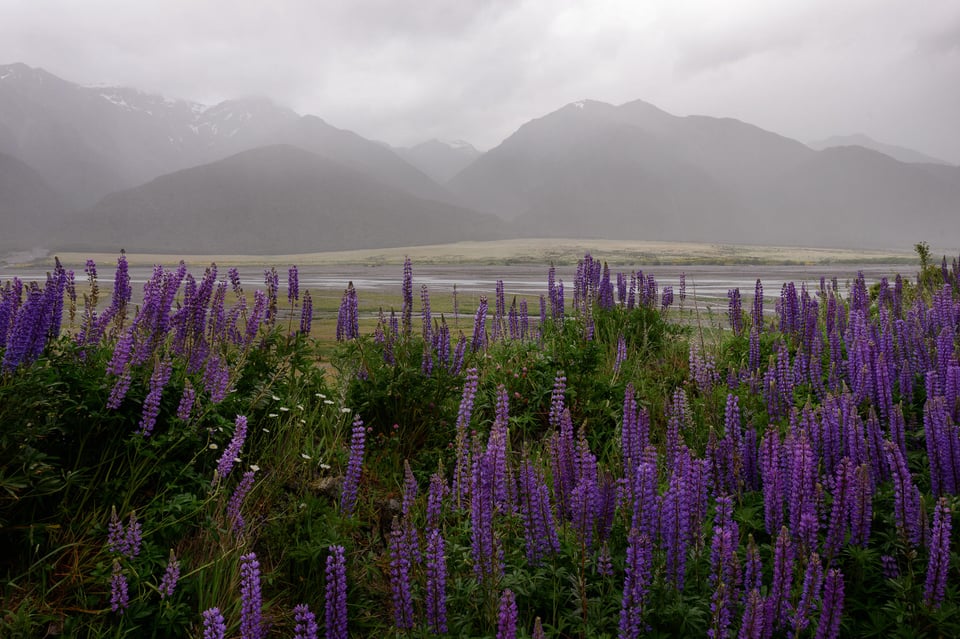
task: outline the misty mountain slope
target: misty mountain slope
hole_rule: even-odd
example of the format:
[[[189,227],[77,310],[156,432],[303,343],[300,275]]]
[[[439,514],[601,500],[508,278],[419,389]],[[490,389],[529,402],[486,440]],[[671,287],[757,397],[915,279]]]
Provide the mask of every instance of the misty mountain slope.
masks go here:
[[[576,235],[630,239],[684,239],[710,241],[837,246],[896,247],[935,235],[945,242],[960,245],[960,228],[952,221],[960,212],[960,171],[956,167],[906,164],[876,152],[854,146],[817,152],[800,143],[734,119],[699,116],[676,117],[640,100],[617,107],[587,100],[570,105],[527,124],[456,176],[448,185],[472,207],[514,218],[525,235]]]
[[[417,198],[318,155],[286,144],[250,150],[216,162],[163,176],[143,186],[106,196],[99,204],[75,217],[77,232],[60,238],[62,246],[80,249],[102,248],[191,253],[288,253],[425,244],[473,239],[494,239],[503,236],[501,220],[438,202]],[[86,229],[100,229],[90,234]]]
[[[782,179],[768,185],[763,192],[770,217],[784,233],[823,246],[878,247],[911,246],[922,239],[960,246],[960,171],[932,165],[905,164],[880,153],[857,146],[827,148]]]
[[[57,223],[63,223],[65,206],[62,196],[49,186],[39,173],[16,158],[0,153],[0,219],[2,223],[0,230],[0,251],[20,250],[43,246]]]
[[[389,149],[351,132],[338,129],[313,116],[301,116],[264,98],[231,99],[210,107],[187,101],[170,99],[123,87],[85,87],[70,83],[40,69],[16,64],[0,66],[0,150],[33,166],[77,208],[89,206],[110,192],[137,186],[163,174],[219,160],[242,151],[273,144],[293,144],[325,156],[360,171],[369,173],[379,181],[430,199],[451,200],[450,193]]]
[[[482,154],[476,148],[464,141],[447,142],[433,139],[411,147],[393,149],[398,155],[432,179],[441,184],[445,183],[475,161]]]
[[[884,154],[901,162],[908,163],[933,164],[953,166],[951,163],[905,147],[882,143],[863,134],[855,134],[844,136],[834,136],[808,143],[809,147],[816,150],[824,150],[828,148],[846,146],[858,146]]]

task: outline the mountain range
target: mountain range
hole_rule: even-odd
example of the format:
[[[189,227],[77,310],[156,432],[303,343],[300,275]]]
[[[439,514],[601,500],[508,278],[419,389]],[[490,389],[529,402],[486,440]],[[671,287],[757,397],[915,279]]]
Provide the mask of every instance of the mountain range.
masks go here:
[[[817,143],[818,149],[737,120],[702,116],[677,117],[641,100],[617,106],[595,101],[576,102],[530,121],[486,154],[463,142],[429,141],[413,147],[393,148],[260,98],[235,99],[211,106],[153,95],[129,88],[80,86],[23,63],[0,67],[0,252],[33,248],[198,253],[288,253],[504,238],[510,236],[618,238],[858,247],[903,247],[928,238],[943,246],[960,246],[960,168],[900,147],[885,146],[866,138],[838,138]]]

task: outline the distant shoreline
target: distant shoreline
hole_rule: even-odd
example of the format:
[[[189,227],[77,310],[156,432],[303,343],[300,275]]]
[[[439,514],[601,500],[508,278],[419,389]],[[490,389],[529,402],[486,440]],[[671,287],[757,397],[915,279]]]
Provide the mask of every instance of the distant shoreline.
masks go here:
[[[619,264],[676,265],[797,265],[877,263],[902,264],[915,263],[917,258],[913,251],[768,246],[710,243],[543,238],[453,243],[447,244],[278,255],[185,255],[130,252],[126,255],[130,265],[172,264],[183,260],[189,265],[204,265],[214,262],[241,266],[246,264],[269,265],[380,265],[401,264],[408,255],[415,264],[477,264],[482,265],[573,264],[587,252],[597,259]],[[83,263],[87,258],[102,263],[114,260],[118,253],[90,252],[57,252],[57,256],[66,263]],[[25,262],[12,262],[10,266],[42,265],[53,262],[54,253],[42,257],[33,253]]]

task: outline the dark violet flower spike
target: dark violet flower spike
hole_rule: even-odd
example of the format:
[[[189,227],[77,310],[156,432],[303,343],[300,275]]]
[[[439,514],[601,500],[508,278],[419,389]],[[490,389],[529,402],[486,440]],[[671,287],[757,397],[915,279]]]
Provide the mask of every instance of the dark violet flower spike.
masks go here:
[[[844,578],[842,572],[838,569],[829,569],[826,576],[820,616],[815,639],[835,639],[839,637],[841,620],[844,602]]]
[[[351,435],[350,454],[341,492],[341,513],[348,518],[352,513],[356,502],[360,479],[362,471],[365,443],[365,429],[362,419],[357,415],[354,420]]]
[[[950,563],[950,550],[952,518],[947,498],[941,497],[936,504],[929,548],[929,557],[924,592],[924,603],[933,608],[939,608],[944,600],[947,576]]]
[[[327,639],[348,639],[347,600],[346,564],[344,547],[338,545],[330,546],[330,552],[326,561],[325,621]]]
[[[299,604],[293,608],[294,618],[294,639],[317,639],[318,635],[318,628],[315,617],[306,604]],[[329,632],[326,636],[333,637]]]
[[[265,628],[262,617],[262,599],[260,577],[260,568],[255,552],[240,557],[240,587],[241,591],[240,620],[240,639],[262,639],[265,635]]]
[[[203,625],[203,639],[224,639],[226,632],[225,620],[222,614],[218,608],[214,607],[207,610],[202,613]]]
[[[298,270],[295,264],[288,269],[288,300],[292,309],[299,299],[299,283]]]
[[[122,572],[119,560],[114,559],[111,580],[111,610],[121,615],[127,608],[129,604],[128,582],[126,577]]]
[[[498,609],[498,619],[496,639],[515,639],[517,630],[517,623],[518,611],[515,598],[513,591],[509,589],[505,589],[500,598]]]
[[[238,536],[243,532],[245,525],[245,521],[242,512],[242,507],[247,495],[253,486],[255,471],[251,469],[245,473],[229,499],[227,507],[227,520],[234,535]]]
[[[214,482],[218,481],[223,482],[229,474],[240,453],[240,451],[245,441],[247,433],[247,418],[241,415],[237,415],[235,421],[235,428],[233,436],[218,461]]]
[[[434,634],[445,634],[447,630],[447,612],[446,601],[447,593],[446,584],[447,570],[445,554],[445,542],[440,529],[433,528],[427,533],[427,547],[425,560],[426,574],[426,618],[428,629]]]
[[[158,588],[161,599],[172,597],[180,577],[181,569],[180,562],[175,555],[171,548],[167,566]]]

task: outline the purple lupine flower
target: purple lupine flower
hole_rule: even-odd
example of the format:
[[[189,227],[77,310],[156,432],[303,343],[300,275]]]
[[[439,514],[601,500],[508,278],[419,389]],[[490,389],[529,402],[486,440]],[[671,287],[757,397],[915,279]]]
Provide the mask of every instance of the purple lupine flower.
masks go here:
[[[742,302],[739,288],[728,289],[727,295],[728,299],[728,319],[730,327],[734,334],[738,336],[743,332]]]
[[[254,304],[250,314],[247,318],[246,323],[244,339],[244,346],[249,347],[253,342],[268,311],[268,299],[266,294],[259,289],[254,292]]]
[[[839,635],[844,599],[844,578],[842,572],[838,569],[831,569],[827,571],[819,621],[815,639],[836,639]]]
[[[535,619],[534,626],[531,636],[531,639],[546,639],[546,636],[542,626],[541,618],[538,615]]]
[[[262,639],[265,629],[262,618],[262,599],[260,577],[260,568],[255,552],[240,557],[240,579],[241,599],[240,622],[240,639]]]
[[[122,615],[129,605],[129,601],[128,582],[126,577],[122,572],[120,561],[114,558],[111,579],[111,610]]]
[[[140,552],[142,541],[142,525],[137,519],[135,513],[131,512],[127,525],[123,525],[116,513],[116,508],[112,506],[110,520],[108,527],[107,547],[110,552],[115,553],[127,558],[136,557]]]
[[[850,520],[852,488],[855,478],[855,468],[848,457],[844,457],[837,466],[833,482],[833,501],[827,533],[824,542],[824,550],[828,559],[835,557],[844,543]]]
[[[679,590],[683,589],[690,531],[691,512],[692,508],[687,483],[686,473],[682,467],[677,467],[672,474],[666,491],[662,497],[661,506],[661,538],[666,551],[666,579]]]
[[[624,361],[626,360],[627,354],[626,344],[624,336],[621,333],[618,337],[615,359],[613,370],[614,374],[618,373]]]
[[[313,308],[312,298],[308,289],[303,295],[303,300],[301,309],[300,326],[300,333],[304,335],[310,335],[312,326]]]
[[[423,284],[421,287],[421,314],[422,334],[425,344],[430,344],[432,340],[432,321],[429,292],[427,285]]]
[[[783,492],[784,484],[782,466],[782,452],[779,435],[775,430],[766,432],[761,442],[759,454],[763,487],[765,527],[768,534],[773,535],[783,522]]]
[[[296,265],[292,265],[288,271],[288,302],[292,308],[299,299],[299,283],[298,270]]]
[[[398,520],[394,518],[389,543],[390,566],[389,579],[392,593],[393,609],[395,626],[400,630],[414,628],[414,614],[410,580],[411,562],[408,545],[404,539],[405,535],[402,527]]]
[[[863,463],[854,470],[853,495],[850,508],[850,522],[851,530],[850,543],[866,547],[869,539],[873,514],[872,506],[873,492],[873,485],[871,481],[868,463]]]
[[[476,368],[470,368],[467,372],[457,416],[455,441],[456,453],[456,463],[454,473],[454,493],[459,508],[462,499],[469,495],[470,473],[470,467],[469,450],[470,446],[469,435],[469,424],[471,419],[479,381],[478,373]],[[465,342],[461,338],[461,344]]]
[[[765,602],[758,589],[753,589],[747,594],[740,629],[738,635],[738,639],[763,639],[765,632],[764,622]]]
[[[473,453],[470,493],[471,555],[475,574],[479,582],[497,579],[502,572],[502,548],[498,547],[494,531],[495,491],[495,475],[492,460],[493,455],[485,454],[477,448]]]
[[[614,574],[612,559],[608,543],[604,541],[601,547],[598,557],[597,556],[596,569],[598,574],[603,576],[612,577]]]
[[[634,474],[635,479],[632,489],[632,510],[631,527],[636,529],[639,534],[653,540],[657,534],[659,503],[659,498],[657,492],[658,481],[657,476],[656,452],[650,447],[636,466]]]
[[[224,639],[226,632],[226,627],[224,618],[219,609],[214,607],[207,610],[202,613],[203,625],[204,630],[203,639]]]
[[[471,350],[475,352],[484,348],[486,344],[486,328],[485,326],[488,304],[486,296],[480,296],[479,304],[475,316],[473,336],[471,343]]]
[[[748,538],[743,577],[743,591],[748,594],[753,590],[760,591],[762,587],[762,563],[759,550],[751,533]]]
[[[348,635],[346,564],[344,547],[339,545],[334,545],[329,547],[330,553],[326,560],[325,620],[326,634],[327,639],[347,639]]]
[[[172,371],[172,363],[169,358],[165,356],[156,363],[150,382],[150,388],[143,405],[143,410],[138,432],[145,437],[150,437],[159,414],[160,402],[163,390],[170,378]]]
[[[814,552],[808,558],[800,597],[791,615],[792,636],[799,636],[809,624],[809,613],[820,599],[823,579],[823,567],[818,554]]]
[[[410,510],[414,503],[418,494],[418,484],[408,460],[404,459],[404,486],[402,496],[402,515],[405,519],[409,517]]]
[[[652,557],[653,552],[651,540],[645,535],[640,535],[634,527],[628,537],[628,545],[626,555],[625,577],[618,630],[618,639],[635,639],[641,635],[643,606],[653,574]]]
[[[429,529],[439,528],[442,515],[443,505],[443,501],[449,490],[441,470],[431,475],[428,492],[426,515],[426,528]]]
[[[224,400],[229,390],[230,382],[230,368],[225,358],[221,358],[218,354],[211,353],[206,362],[203,378],[204,388],[208,394],[211,403],[218,404]]]
[[[172,597],[180,577],[181,569],[180,561],[176,557],[173,550],[171,549],[167,565],[158,589],[161,599]]]
[[[892,471],[894,492],[894,513],[897,531],[902,541],[915,547],[920,542],[920,491],[913,482],[905,460],[898,447],[891,442],[886,441],[884,447],[889,465]]]
[[[443,634],[447,633],[446,612],[446,577],[447,573],[445,553],[445,542],[441,532],[438,528],[432,528],[427,535],[427,545],[425,561],[426,573],[426,622],[429,630],[435,634]]]
[[[218,461],[214,482],[219,481],[224,481],[231,471],[233,466],[239,455],[247,434],[247,417],[238,414],[235,419],[235,427],[233,436]]]
[[[108,526],[107,547],[110,552],[124,554],[125,546],[125,529],[117,514],[116,508],[114,505],[111,509],[111,514]]]
[[[266,319],[269,324],[275,324],[277,317],[277,311],[279,284],[279,275],[274,267],[264,271],[264,279],[266,292],[267,310]]]
[[[508,588],[503,591],[499,600],[498,611],[498,618],[496,639],[515,639],[517,630],[518,612],[514,592]]]
[[[563,371],[557,371],[551,395],[551,404],[548,419],[551,428],[555,429],[559,429],[561,425],[561,417],[565,408],[565,401],[564,396],[566,389],[566,378]]]
[[[195,400],[195,391],[189,380],[185,380],[183,392],[177,410],[177,418],[183,421],[189,421]]]
[[[503,339],[504,329],[505,301],[505,296],[503,280],[499,278],[496,283],[495,306],[495,310],[492,325],[492,329],[493,333],[492,338],[494,342]]]
[[[547,286],[550,304],[551,313],[551,317],[555,318],[558,316],[555,278],[556,270],[554,264],[551,263],[548,271]],[[541,296],[541,322],[545,321],[545,314],[543,300],[543,296]]]
[[[934,511],[933,525],[929,547],[929,557],[924,590],[924,601],[926,605],[935,608],[939,608],[944,598],[948,571],[950,563],[950,548],[952,521],[951,514],[947,498],[941,497],[938,501]]]
[[[772,584],[767,599],[767,606],[764,625],[768,632],[772,632],[775,628],[783,625],[787,620],[791,587],[793,582],[793,576],[795,549],[788,530],[783,526],[775,542]]]
[[[338,313],[338,319],[336,331],[336,340],[341,341],[355,339],[359,337],[359,325],[358,302],[357,292],[351,280],[344,291]]]
[[[667,309],[673,304],[674,300],[673,290],[672,286],[664,286],[662,293],[661,308],[661,312],[666,312]]]
[[[359,483],[362,471],[365,441],[365,428],[362,420],[358,414],[354,419],[351,436],[350,454],[341,492],[341,513],[348,517],[352,514],[356,502]]]
[[[315,616],[306,604],[299,604],[293,608],[294,618],[294,639],[317,639],[318,635],[318,628]],[[328,637],[333,636],[328,633]]]
[[[245,521],[242,515],[242,507],[246,497],[253,485],[255,472],[254,470],[248,470],[244,475],[232,494],[228,502],[226,516],[234,535],[239,535],[243,532],[245,525]]]
[[[461,332],[457,343],[449,370],[452,375],[459,375],[462,369],[468,340],[465,335]]]
[[[409,257],[405,257],[403,268],[402,292],[402,306],[401,311],[403,336],[410,337],[412,330],[413,289],[413,281],[412,264]]]
[[[524,459],[519,469],[520,499],[520,512],[524,527],[524,536],[527,558],[531,565],[538,565],[543,557],[550,553],[559,552],[559,541],[550,504],[548,488],[542,474],[529,459]]]

